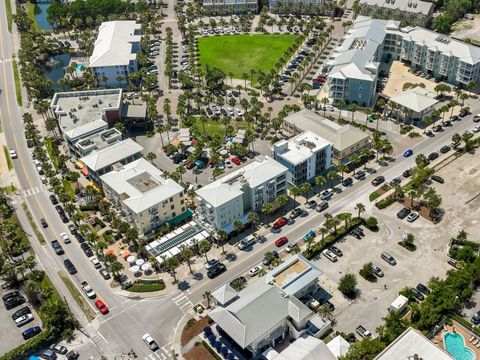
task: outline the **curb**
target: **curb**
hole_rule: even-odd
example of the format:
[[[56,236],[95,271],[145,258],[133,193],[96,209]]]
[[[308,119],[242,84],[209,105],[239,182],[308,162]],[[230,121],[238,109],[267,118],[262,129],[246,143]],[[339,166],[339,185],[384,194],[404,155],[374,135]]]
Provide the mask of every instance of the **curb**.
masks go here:
[[[181,351],[181,332],[188,321],[192,318],[188,312],[186,312],[179,321],[176,328],[175,329],[172,342],[172,349],[173,351],[176,355],[176,359],[184,360],[184,358]]]
[[[125,290],[118,290],[120,291],[116,291],[116,294],[125,298],[133,300],[140,300],[157,299],[164,298],[170,295],[170,293],[156,295],[150,296],[141,296],[141,294],[147,294],[145,293],[132,293]],[[134,294],[139,294],[137,295],[132,295]]]

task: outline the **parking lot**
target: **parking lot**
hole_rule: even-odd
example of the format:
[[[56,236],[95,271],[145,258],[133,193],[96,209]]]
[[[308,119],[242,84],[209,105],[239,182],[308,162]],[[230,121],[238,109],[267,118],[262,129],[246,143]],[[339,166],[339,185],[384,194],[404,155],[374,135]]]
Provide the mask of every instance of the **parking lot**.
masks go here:
[[[17,306],[7,311],[3,303],[0,309],[0,353],[3,354],[21,344],[25,342],[21,334],[21,333],[28,328],[35,326],[41,326],[41,321],[38,315],[28,301],[27,302]],[[34,318],[34,320],[18,328],[12,318],[12,314],[27,305],[32,311]],[[14,290],[2,290],[0,295],[4,296]]]

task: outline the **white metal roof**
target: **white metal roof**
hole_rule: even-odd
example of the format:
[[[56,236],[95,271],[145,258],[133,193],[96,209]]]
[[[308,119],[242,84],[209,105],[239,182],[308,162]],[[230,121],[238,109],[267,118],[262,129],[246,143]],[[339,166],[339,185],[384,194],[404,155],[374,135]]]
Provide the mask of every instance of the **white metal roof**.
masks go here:
[[[435,94],[423,88],[419,87],[415,87],[415,88],[407,90],[398,95],[391,98],[390,100],[406,108],[410,109],[415,112],[419,113],[437,104],[439,102],[435,98]]]
[[[86,156],[81,158],[80,161],[91,170],[96,171],[110,165],[112,165],[124,159],[139,153],[143,150],[143,147],[130,138],[125,140],[121,141],[99,151],[94,152]]]
[[[321,340],[311,336],[306,336],[304,335],[291,344],[284,350],[279,354],[273,357],[272,360],[335,360],[337,359],[332,353],[325,343]]]
[[[366,4],[366,5],[395,10],[399,9],[397,10],[418,14],[418,13],[422,14],[426,16],[430,14],[433,10],[433,3],[417,0],[360,0],[360,5]]]
[[[180,193],[185,189],[173,180],[164,178],[162,171],[143,158],[141,158],[124,166],[119,171],[112,171],[100,177],[103,182],[114,190],[117,194],[121,195],[122,201],[132,212],[139,213]],[[138,187],[131,180],[139,176],[144,177],[148,177],[148,181],[153,184],[145,191]]]
[[[415,354],[420,358],[424,360],[455,360],[452,356],[444,350],[437,346],[418,331],[412,328],[406,330],[375,358],[375,360],[407,360],[412,359]]]
[[[89,66],[92,67],[124,66],[129,64],[131,60],[136,60],[136,53],[132,52],[132,44],[140,42],[141,38],[139,32],[142,24],[138,24],[134,21],[111,21],[109,22],[103,22],[100,26],[98,35],[93,52],[90,58]]]
[[[350,345],[341,335],[337,336],[327,343],[327,347],[336,358],[346,355],[349,351]]]
[[[276,154],[294,165],[299,164],[310,158],[313,154],[331,145],[328,141],[321,137],[311,131],[308,130],[303,133],[296,136],[288,140],[281,140],[274,145],[274,149],[276,149]]]

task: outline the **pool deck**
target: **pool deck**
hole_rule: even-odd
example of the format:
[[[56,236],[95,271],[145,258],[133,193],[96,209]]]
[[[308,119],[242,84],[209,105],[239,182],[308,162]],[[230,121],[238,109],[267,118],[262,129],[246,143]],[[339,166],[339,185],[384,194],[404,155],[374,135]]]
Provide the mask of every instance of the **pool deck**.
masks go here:
[[[475,356],[475,359],[480,359],[480,336],[475,336],[472,340],[472,332],[467,330],[464,326],[457,322],[453,320],[453,326],[445,325],[444,330],[440,331],[432,340],[439,348],[445,349],[444,340],[443,341],[445,332],[457,333],[461,334],[464,338],[465,346],[474,352]],[[478,345],[476,343],[478,339]]]

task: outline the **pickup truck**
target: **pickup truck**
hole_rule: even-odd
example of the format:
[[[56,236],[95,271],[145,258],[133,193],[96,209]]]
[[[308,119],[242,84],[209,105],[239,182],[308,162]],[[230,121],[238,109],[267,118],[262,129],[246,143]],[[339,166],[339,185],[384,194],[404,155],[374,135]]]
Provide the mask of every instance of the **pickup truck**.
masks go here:
[[[81,287],[83,291],[84,291],[88,298],[93,299],[96,297],[96,293],[95,292],[86,281],[85,281],[81,283]]]
[[[361,325],[356,328],[356,333],[363,338],[366,338],[371,336],[372,334],[366,329],[362,326]]]

